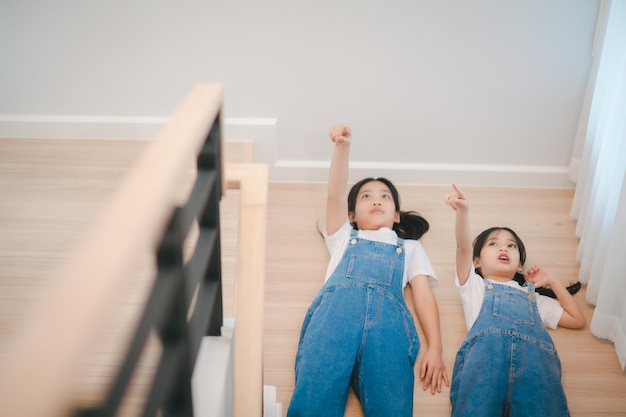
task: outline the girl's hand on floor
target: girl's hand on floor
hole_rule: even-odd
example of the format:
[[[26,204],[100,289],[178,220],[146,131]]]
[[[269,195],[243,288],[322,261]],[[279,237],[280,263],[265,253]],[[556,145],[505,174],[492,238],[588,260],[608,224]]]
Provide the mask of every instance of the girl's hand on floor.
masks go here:
[[[450,384],[443,359],[440,353],[432,351],[429,349],[422,360],[420,370],[420,377],[423,381],[423,390],[426,391],[430,385],[431,394],[441,393],[443,384],[449,387]]]

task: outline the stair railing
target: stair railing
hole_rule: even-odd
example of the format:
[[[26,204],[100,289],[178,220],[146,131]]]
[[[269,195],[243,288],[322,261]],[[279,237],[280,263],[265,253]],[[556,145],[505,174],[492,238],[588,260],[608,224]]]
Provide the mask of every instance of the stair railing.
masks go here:
[[[226,185],[241,188],[236,287],[233,402],[233,416],[262,416],[263,365],[262,350],[267,167],[259,164],[222,165],[222,87],[216,84],[201,84],[193,88],[169,122],[136,163],[85,240],[58,273],[58,282],[44,302],[34,311],[28,324],[14,341],[0,374],[0,415],[18,417],[85,415],[112,416],[117,414],[150,331],[155,330],[161,340],[162,352],[140,415],[193,415],[191,377],[202,336],[219,335],[222,319],[219,213],[219,202]],[[94,342],[110,308],[134,267],[137,255],[147,249],[155,250],[158,269],[153,288],[125,357],[103,402],[86,408],[77,403],[75,382],[82,358]],[[188,199],[181,207],[177,200],[181,179],[193,159],[197,165],[196,178]],[[183,260],[183,244],[194,222],[199,228],[196,246],[188,260]]]

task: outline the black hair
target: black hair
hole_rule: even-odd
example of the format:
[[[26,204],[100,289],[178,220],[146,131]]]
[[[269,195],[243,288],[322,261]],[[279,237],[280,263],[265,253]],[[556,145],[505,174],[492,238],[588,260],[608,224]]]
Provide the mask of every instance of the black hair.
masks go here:
[[[517,244],[520,256],[520,262],[523,267],[526,260],[526,249],[520,237],[511,229],[507,227],[491,227],[480,233],[475,239],[473,243],[473,258],[480,258],[480,253],[490,235],[494,232],[503,230],[509,232],[514,238]],[[534,288],[537,293],[553,298],[557,298],[552,289],[540,287],[541,288]],[[579,291],[581,287],[581,282],[575,282],[566,287],[568,292],[573,295]],[[513,279],[521,286],[525,284],[526,281],[523,274],[516,272]],[[479,267],[475,271],[482,277],[483,277]]]
[[[490,235],[494,232],[499,231],[506,231],[510,233],[514,238],[518,247],[520,258],[520,264],[523,266],[526,260],[526,250],[524,245],[520,237],[511,229],[507,227],[492,227],[487,229],[482,232],[474,239],[473,246],[473,259],[480,258],[480,253]]]
[[[399,212],[400,218],[399,223],[393,224],[393,229],[400,238],[419,240],[429,229],[429,222],[416,211],[400,211],[400,199],[398,191],[391,181],[385,178],[376,178],[368,177],[357,182],[350,190],[348,196],[348,213],[354,213],[356,206],[356,198],[360,190],[365,184],[373,181],[377,181],[386,185],[390,190],[395,206],[396,211]],[[355,229],[359,229],[354,221],[352,225]]]

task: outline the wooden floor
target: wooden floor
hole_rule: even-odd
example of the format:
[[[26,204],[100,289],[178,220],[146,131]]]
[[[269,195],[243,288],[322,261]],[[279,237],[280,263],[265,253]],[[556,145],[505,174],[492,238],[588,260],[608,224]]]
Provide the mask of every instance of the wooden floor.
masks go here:
[[[27,318],[30,310],[54,282],[54,267],[68,258],[71,251],[146,143],[137,141],[92,141],[12,140],[0,139],[0,363],[6,359],[4,348]],[[325,184],[276,184],[269,187],[266,301],[264,349],[265,384],[277,387],[278,400],[286,412],[293,386],[293,367],[301,322],[309,304],[322,284],[328,258],[324,244],[317,230],[317,222],[324,222]],[[516,230],[525,242],[528,252],[528,265],[539,264],[551,269],[566,283],[577,277],[575,225],[568,216],[573,190],[465,188],[471,205],[473,234],[491,225],[507,225]],[[562,329],[550,332],[557,346],[563,366],[563,381],[573,417],[626,416],[626,377],[620,369],[611,343],[591,336],[588,325],[581,331]],[[440,308],[445,361],[450,376],[455,354],[466,332],[461,305],[453,284],[454,252],[453,212],[442,202],[449,190],[447,186],[399,185],[403,208],[418,210],[430,221],[431,229],[422,240],[439,277],[439,285],[434,289]],[[228,191],[222,203],[222,226],[225,287],[225,315],[232,313],[232,283],[227,283],[234,267],[234,246],[236,242],[237,191]],[[448,387],[435,397],[416,388],[414,416],[446,416],[450,415],[449,392]],[[129,293],[120,304],[137,304],[132,294],[143,294],[144,282],[129,283]],[[585,302],[584,289],[575,297],[590,322],[594,309]],[[362,416],[358,403],[351,395],[345,416]],[[94,373],[111,374],[107,363],[100,363]],[[115,316],[119,322],[125,316]]]
[[[287,406],[293,387],[293,366],[299,329],[307,307],[321,285],[328,259],[324,244],[316,229],[316,223],[324,214],[325,186],[312,184],[271,184],[269,197],[268,246],[265,340],[265,384],[278,386],[278,399]],[[472,231],[474,235],[491,225],[506,225],[517,231],[525,242],[528,254],[527,265],[539,264],[551,269],[565,282],[576,280],[577,272],[575,226],[568,216],[573,190],[503,189],[465,187],[471,206]],[[626,416],[626,376],[621,372],[612,343],[591,336],[588,325],[582,330],[559,329],[550,332],[558,349],[563,368],[563,382],[573,417]],[[440,310],[445,361],[450,377],[456,352],[466,332],[461,304],[453,283],[455,246],[453,226],[454,214],[442,201],[449,191],[448,187],[433,186],[399,185],[403,209],[416,209],[430,221],[431,229],[422,240],[439,278],[439,285],[434,289]],[[435,397],[416,388],[414,416],[450,416],[449,387]],[[575,296],[590,323],[593,310],[584,300],[585,289]],[[362,416],[359,406],[351,395],[346,416]]]

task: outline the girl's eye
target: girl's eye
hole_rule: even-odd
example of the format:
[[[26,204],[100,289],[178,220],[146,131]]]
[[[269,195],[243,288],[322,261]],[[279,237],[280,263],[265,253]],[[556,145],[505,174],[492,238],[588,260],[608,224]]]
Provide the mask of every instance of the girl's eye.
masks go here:
[[[517,247],[515,244],[509,244],[508,247],[514,249],[518,248]]]
[[[489,241],[488,246],[496,246],[496,243],[494,242],[490,242]]]
[[[365,199],[369,198],[369,194],[362,194],[361,197],[361,199]]]
[[[382,198],[386,199],[390,199],[390,196],[386,194],[382,196],[384,197]]]

